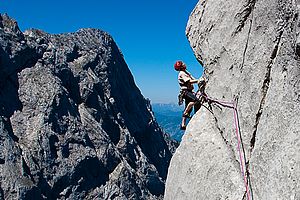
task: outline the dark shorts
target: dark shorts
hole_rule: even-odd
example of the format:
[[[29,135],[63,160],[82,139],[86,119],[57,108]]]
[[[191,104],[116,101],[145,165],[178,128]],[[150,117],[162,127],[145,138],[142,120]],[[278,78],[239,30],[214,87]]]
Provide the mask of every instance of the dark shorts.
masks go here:
[[[200,109],[201,105],[199,100],[196,96],[192,91],[184,91],[184,93],[183,97],[185,101],[185,107],[187,107],[187,105],[191,102],[199,102],[194,105],[194,113],[195,113]],[[193,111],[191,110],[190,109],[189,114]]]
[[[193,92],[189,91],[184,91],[184,93],[183,98],[188,102],[194,102],[198,101],[198,99]]]

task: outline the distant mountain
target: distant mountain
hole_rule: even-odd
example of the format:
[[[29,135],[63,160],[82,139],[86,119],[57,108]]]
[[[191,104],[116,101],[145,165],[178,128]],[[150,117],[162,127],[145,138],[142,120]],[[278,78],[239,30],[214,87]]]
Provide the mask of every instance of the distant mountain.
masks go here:
[[[8,16],[0,14],[0,173],[0,199],[120,199],[162,199],[165,189],[164,185],[171,156],[177,144],[168,139],[167,135],[162,132],[152,114],[149,102],[142,96],[140,91],[135,84],[133,77],[118,47],[110,35],[98,29],[81,29],[75,33],[59,34],[49,34],[42,31],[33,29],[22,33],[16,22]]]
[[[169,104],[156,103],[152,104],[152,109],[156,118],[156,119],[159,124],[164,130],[166,132],[174,139],[178,141],[181,141],[182,136],[184,133],[184,131],[180,130],[179,125],[180,127],[182,113],[184,108],[175,104],[170,103],[170,104]]]

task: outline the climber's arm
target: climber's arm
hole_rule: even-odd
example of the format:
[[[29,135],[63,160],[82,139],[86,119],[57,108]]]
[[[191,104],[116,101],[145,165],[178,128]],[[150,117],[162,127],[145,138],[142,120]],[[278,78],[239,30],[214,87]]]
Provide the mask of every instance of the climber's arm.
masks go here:
[[[188,81],[192,84],[198,83],[198,80],[196,79],[192,79]]]

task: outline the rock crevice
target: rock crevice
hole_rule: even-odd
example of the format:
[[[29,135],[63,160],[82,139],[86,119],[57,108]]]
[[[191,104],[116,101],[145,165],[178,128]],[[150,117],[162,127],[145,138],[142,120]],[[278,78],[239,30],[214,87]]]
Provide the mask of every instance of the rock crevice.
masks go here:
[[[256,0],[248,0],[244,6],[243,7],[241,11],[236,14],[235,18],[237,18],[239,22],[237,27],[233,34],[234,35],[241,31],[244,27],[246,22],[249,18],[252,12],[252,18],[251,16],[250,22],[249,33],[250,33],[252,25],[253,18],[253,14],[255,6]]]
[[[228,142],[228,138],[224,136],[224,130],[222,130],[219,124],[217,116],[213,113],[212,114],[215,121],[216,126],[219,131],[219,133],[222,138],[228,149],[231,153],[229,154],[231,154],[231,158],[236,161],[237,165],[236,165],[238,170],[239,166],[240,161],[238,161],[238,159],[236,159],[235,155],[235,151],[231,143],[230,142],[229,140]]]
[[[267,69],[261,90],[262,94],[262,96],[260,102],[258,111],[256,115],[255,125],[254,126],[254,130],[250,143],[251,147],[250,145],[251,151],[252,151],[255,145],[255,141],[257,129],[263,110],[270,83],[271,79],[271,72],[273,63],[275,58],[276,58],[282,35],[284,30],[279,31],[279,35],[276,39],[275,45],[271,55],[270,58],[270,60],[266,68]]]

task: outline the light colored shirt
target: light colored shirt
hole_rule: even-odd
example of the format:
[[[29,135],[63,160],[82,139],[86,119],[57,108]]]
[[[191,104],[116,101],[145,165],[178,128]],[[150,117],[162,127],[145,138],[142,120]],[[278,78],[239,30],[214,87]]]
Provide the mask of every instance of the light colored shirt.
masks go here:
[[[186,71],[180,71],[178,75],[178,80],[180,87],[181,90],[192,90],[194,89],[193,84],[189,83],[192,82],[190,81],[195,79],[190,73],[185,70]]]

